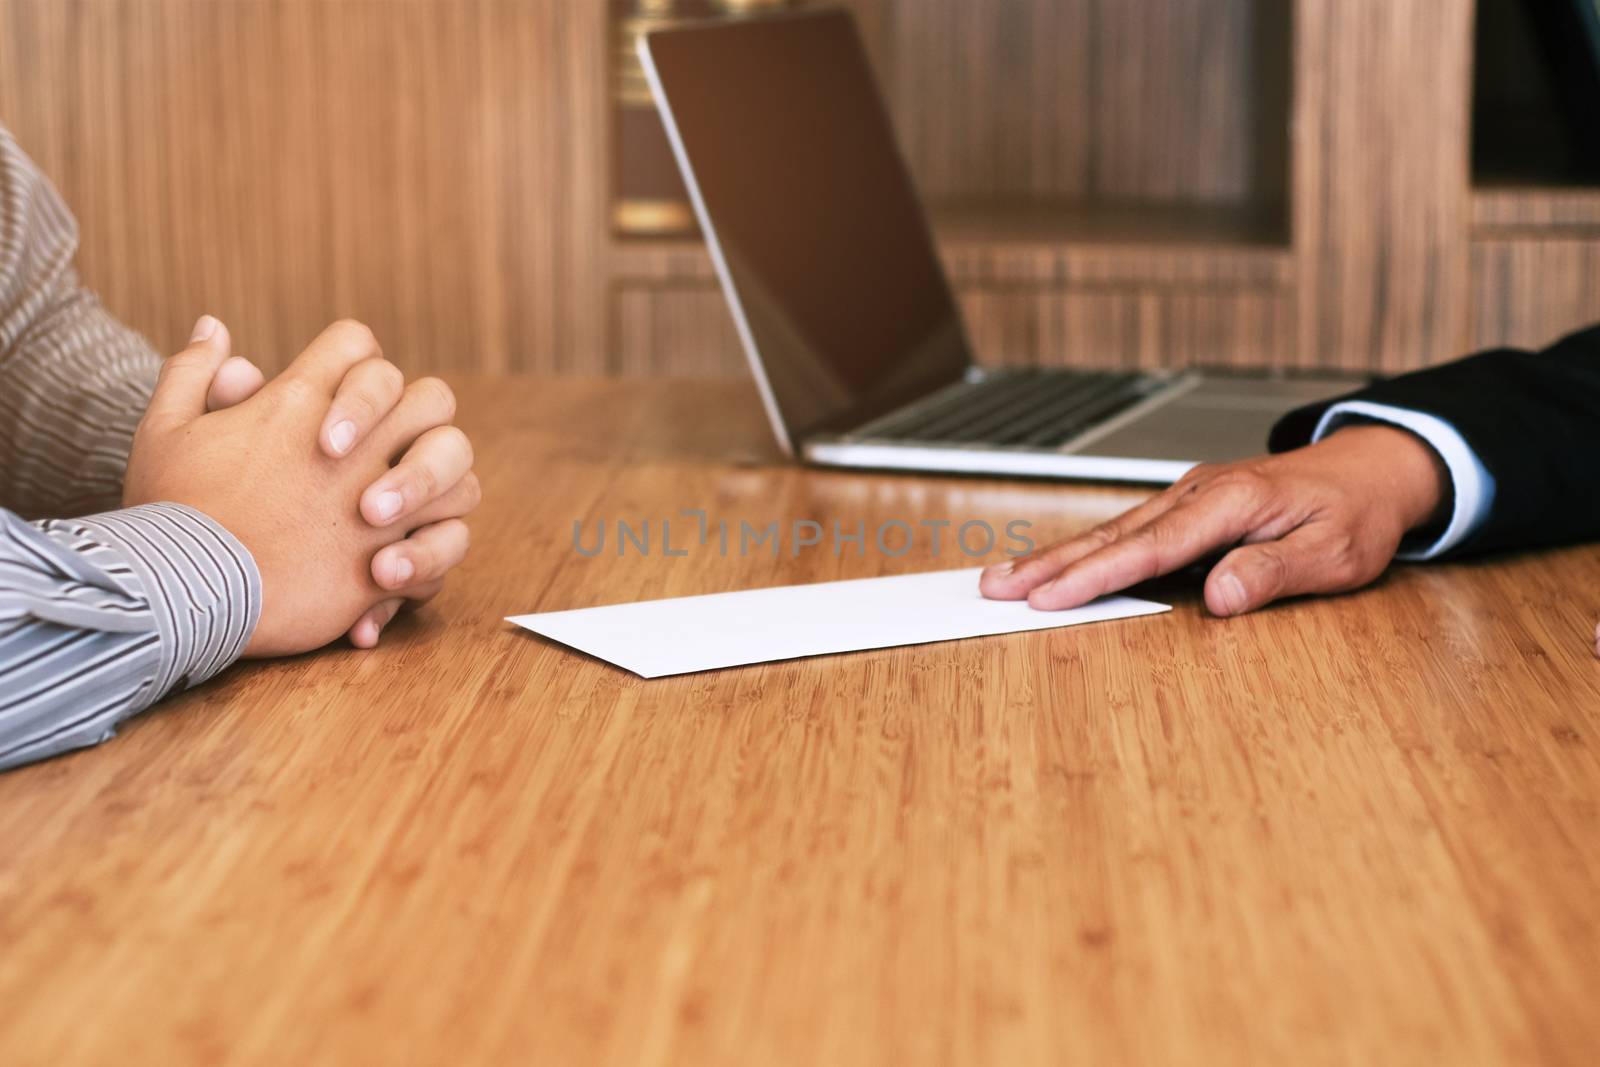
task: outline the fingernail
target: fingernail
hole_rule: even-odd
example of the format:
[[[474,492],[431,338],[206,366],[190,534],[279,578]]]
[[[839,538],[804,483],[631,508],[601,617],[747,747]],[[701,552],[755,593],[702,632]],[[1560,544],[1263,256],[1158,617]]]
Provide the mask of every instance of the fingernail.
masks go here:
[[[413,563],[407,557],[401,556],[393,560],[388,568],[390,573],[390,583],[392,587],[399,587],[410,581],[415,572]]]
[[[1007,559],[991,566],[988,572],[993,576],[999,577],[1009,575],[1014,570],[1015,564],[1014,560]]]
[[[1246,592],[1238,578],[1232,574],[1224,574],[1219,581],[1222,601],[1226,614],[1231,615],[1236,614],[1244,608],[1246,601]]]
[[[379,494],[375,501],[374,509],[380,521],[387,521],[397,515],[403,505],[403,497],[398,491],[390,490]]]
[[[351,420],[342,420],[334,425],[329,432],[329,440],[334,451],[341,455],[346,454],[353,443],[357,433],[357,428]]]
[[[207,314],[201,316],[196,322],[191,334],[190,340],[191,344],[202,342],[208,340],[215,334],[219,321],[211,315]]]

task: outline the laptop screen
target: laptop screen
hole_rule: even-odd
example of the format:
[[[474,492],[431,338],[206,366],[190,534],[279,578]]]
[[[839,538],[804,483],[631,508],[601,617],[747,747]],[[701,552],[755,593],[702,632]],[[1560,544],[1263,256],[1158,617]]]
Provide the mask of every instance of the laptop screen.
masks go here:
[[[962,377],[970,358],[959,315],[853,20],[846,11],[826,11],[666,30],[647,36],[646,68],[653,67],[662,110],[692,193],[698,192],[701,220],[767,403],[790,447],[812,432],[845,430]]]

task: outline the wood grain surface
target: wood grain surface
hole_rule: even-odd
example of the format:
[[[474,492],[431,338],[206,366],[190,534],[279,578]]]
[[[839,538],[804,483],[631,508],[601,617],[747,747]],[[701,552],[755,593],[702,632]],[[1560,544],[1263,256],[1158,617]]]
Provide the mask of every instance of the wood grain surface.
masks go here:
[[[1468,338],[1468,234],[1473,0],[1414,0],[1392,3],[1297,0],[1295,7],[1295,112],[1292,209],[1298,260],[1298,339],[1294,357],[1305,366],[1401,371],[1465,355]]]
[[[1594,187],[1474,188],[1469,162],[1473,0],[846,0],[859,20],[911,171],[949,236],[946,251],[979,357],[987,362],[1324,367],[1392,372],[1453,358],[1486,339],[1536,345],[1595,312],[1590,257],[1600,202]],[[0,116],[56,182],[83,222],[83,272],[115,312],[171,351],[203,310],[218,314],[260,346],[248,353],[270,369],[283,365],[326,321],[349,315],[372,323],[395,359],[413,373],[604,373],[728,377],[744,365],[726,308],[695,245],[675,241],[656,251],[609,235],[612,36],[603,0],[0,0]],[[1568,242],[1557,250],[1479,243],[1531,239]]]
[[[1500,238],[1535,237],[1600,240],[1600,187],[1574,186],[1486,186],[1475,189],[1472,201],[1472,219],[1475,236]]]
[[[1285,202],[1288,163],[1290,4],[1276,0],[1051,0],[845,0],[858,19],[909,165],[930,200],[1033,198],[1246,205]]]
[[[601,258],[608,210],[605,9],[601,0],[0,0],[0,116],[57,185],[82,224],[81,273],[113,310],[167,352],[180,347],[198,314],[213,312],[260,346],[247,354],[272,371],[281,367],[327,322],[346,316],[368,321],[386,341],[390,355],[413,373],[603,371],[577,354],[604,351]]]
[[[1475,294],[1473,313],[1473,348],[1507,345],[1541,349],[1564,334],[1600,322],[1600,227],[1586,240],[1549,233],[1508,237],[1486,237],[1473,241],[1471,252],[1472,277]]]
[[[1232,622],[1207,618],[1191,585],[1168,587],[1175,611],[1156,618],[760,666],[647,682],[502,623],[513,612],[959,565],[959,557],[796,556],[582,557],[571,548],[572,521],[671,519],[684,507],[751,521],[1031,520],[1040,538],[1082,528],[1139,498],[1127,489],[802,471],[779,463],[747,385],[489,379],[456,383],[489,495],[474,522],[476,551],[434,606],[393,626],[375,653],[338,650],[241,668],[130,723],[110,745],[0,776],[0,1062],[7,1064],[526,1064],[1589,1063],[1600,1039],[1600,666],[1591,655],[1600,573],[1595,547],[1397,570],[1378,587],[1340,599],[1294,602]]]
[[[975,358],[985,364],[1278,367],[1289,363],[1293,348],[1293,256],[1274,214],[1221,207],[1087,207],[1083,204],[1012,201],[942,205],[930,212],[943,263],[956,294]],[[708,255],[700,241],[619,241],[612,246],[614,333],[623,373],[672,368],[679,376],[741,373],[746,361]]]

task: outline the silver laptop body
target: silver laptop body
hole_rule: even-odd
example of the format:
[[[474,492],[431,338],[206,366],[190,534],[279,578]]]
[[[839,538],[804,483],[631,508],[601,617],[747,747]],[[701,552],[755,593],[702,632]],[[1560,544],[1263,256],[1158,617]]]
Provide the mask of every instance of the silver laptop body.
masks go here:
[[[1241,458],[1262,451],[1272,422],[1292,408],[1348,390],[1350,382],[1028,367],[985,370],[974,363],[954,298],[854,23],[844,10],[694,25],[642,35],[639,53],[776,437],[787,454],[830,466],[1168,483],[1197,463]]]

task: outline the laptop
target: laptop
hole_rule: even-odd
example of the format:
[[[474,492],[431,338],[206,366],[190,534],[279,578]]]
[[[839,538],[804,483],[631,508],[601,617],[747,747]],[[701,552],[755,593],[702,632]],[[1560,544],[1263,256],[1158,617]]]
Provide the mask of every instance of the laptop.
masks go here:
[[[1351,388],[1348,382],[1209,376],[1201,373],[978,366],[852,15],[842,9],[683,26],[640,35],[639,53],[778,443],[786,453],[814,464],[841,467],[1168,483],[1199,462],[1240,458],[1262,452],[1271,423],[1290,409]]]

